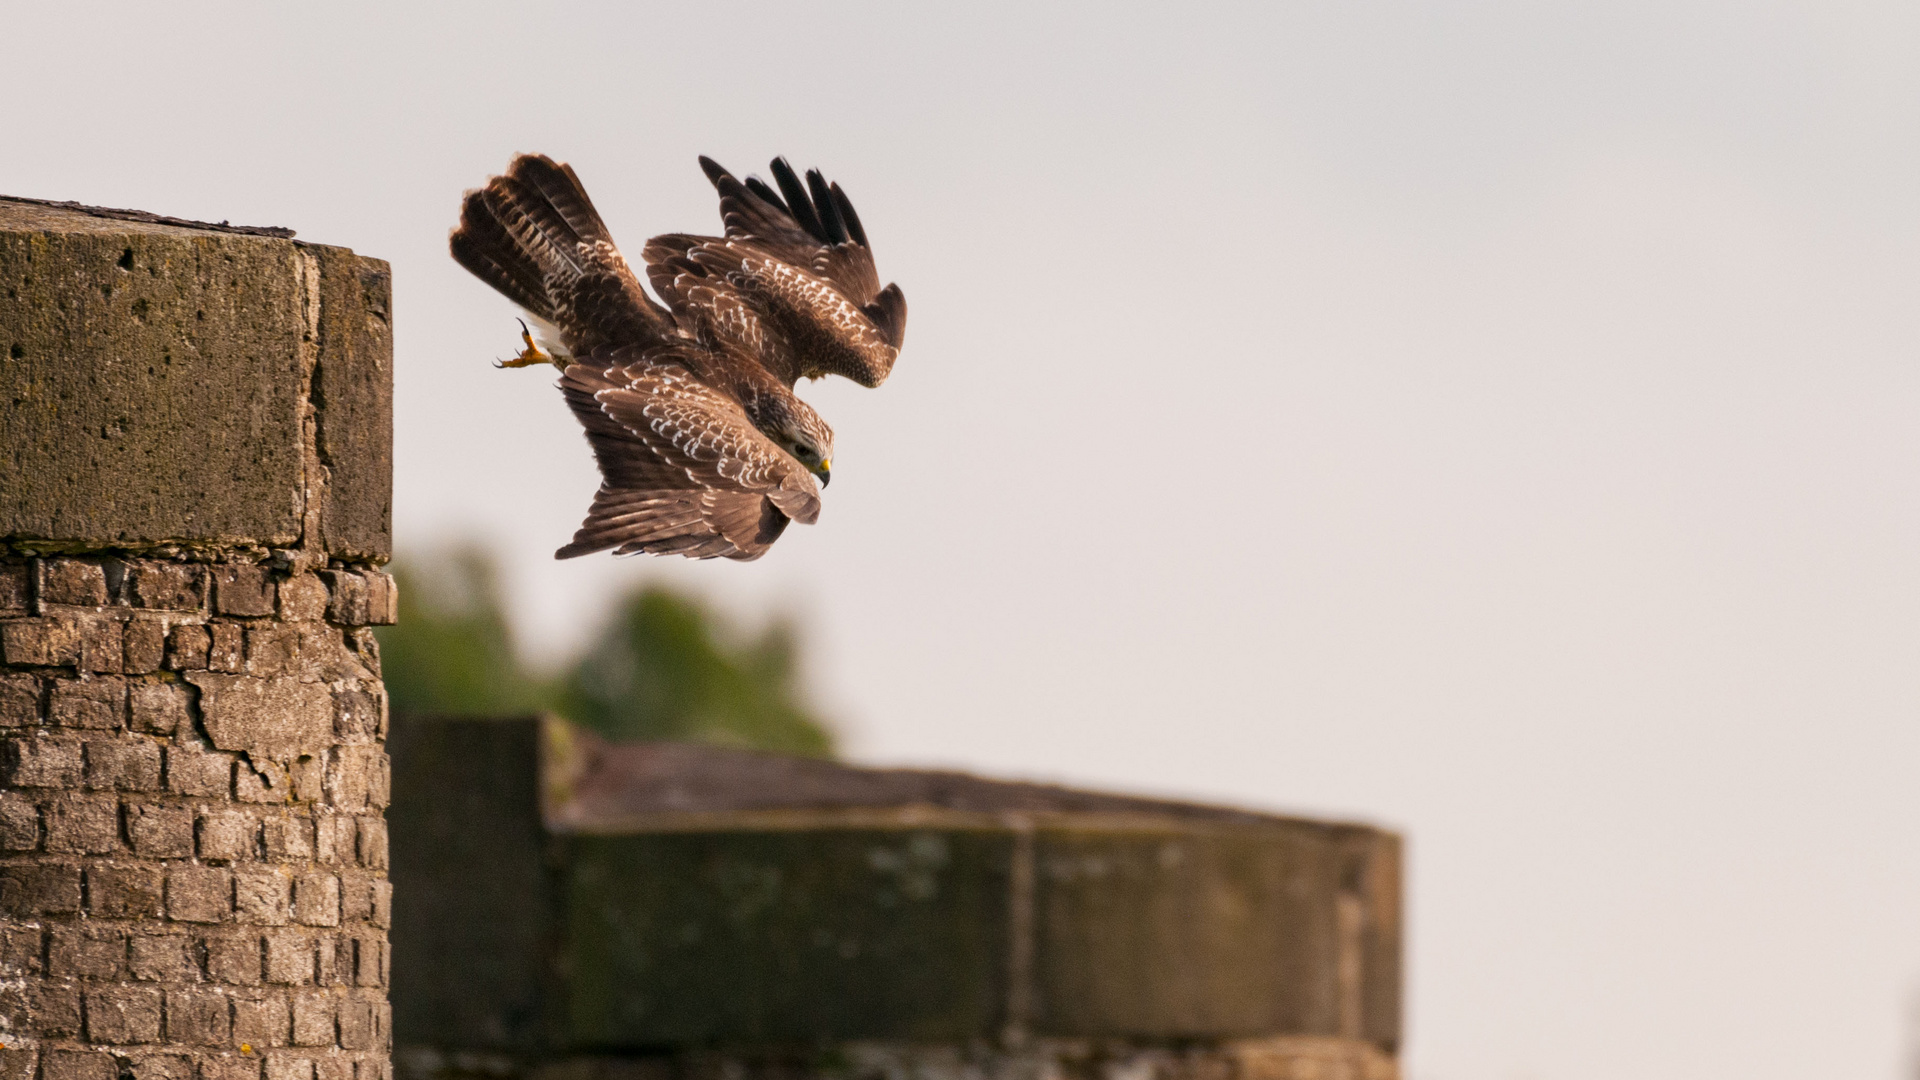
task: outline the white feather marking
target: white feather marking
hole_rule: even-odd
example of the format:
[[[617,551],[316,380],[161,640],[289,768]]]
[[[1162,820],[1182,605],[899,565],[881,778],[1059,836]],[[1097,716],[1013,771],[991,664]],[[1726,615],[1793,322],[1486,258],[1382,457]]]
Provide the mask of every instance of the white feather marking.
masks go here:
[[[562,336],[559,328],[550,322],[530,312],[524,312],[524,318],[532,329],[536,342],[541,348],[559,358],[570,361],[574,359],[562,344]]]

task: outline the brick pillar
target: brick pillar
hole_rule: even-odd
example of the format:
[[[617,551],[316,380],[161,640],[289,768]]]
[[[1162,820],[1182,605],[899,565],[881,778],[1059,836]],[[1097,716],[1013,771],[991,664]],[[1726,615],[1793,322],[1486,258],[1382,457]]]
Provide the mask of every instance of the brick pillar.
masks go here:
[[[341,249],[296,243],[285,230],[244,230],[113,211],[0,199],[0,1044],[0,1080],[389,1080],[386,704],[370,624],[392,621],[396,597],[380,565],[389,557],[391,352],[386,264]]]

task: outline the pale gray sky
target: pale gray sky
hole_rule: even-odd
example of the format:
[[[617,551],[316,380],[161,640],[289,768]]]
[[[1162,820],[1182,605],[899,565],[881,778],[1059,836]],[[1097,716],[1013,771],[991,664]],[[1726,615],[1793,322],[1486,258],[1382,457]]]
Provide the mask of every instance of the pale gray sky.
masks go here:
[[[1920,9],[1909,3],[1491,2],[1223,5],[899,5],[17,5],[8,11],[0,191],[274,225],[393,260],[398,311],[397,529],[404,548],[476,531],[500,545],[533,646],[552,656],[579,638],[618,584],[655,576],[704,591],[747,616],[803,611],[815,686],[861,760],[931,763],[1370,819],[1411,838],[1410,1071],[1415,1080],[1894,1078],[1902,1067],[1902,1017],[1920,984],[1920,461],[1913,432],[1920,405]],[[552,560],[595,485],[586,449],[544,374],[490,369],[515,347],[511,311],[443,254],[459,196],[523,149],[575,164],[621,241],[715,223],[698,152],[748,172],[780,152],[843,181],[913,309],[905,356],[882,390],[823,383],[804,391],[838,429],[839,456],[825,514],[754,565]]]

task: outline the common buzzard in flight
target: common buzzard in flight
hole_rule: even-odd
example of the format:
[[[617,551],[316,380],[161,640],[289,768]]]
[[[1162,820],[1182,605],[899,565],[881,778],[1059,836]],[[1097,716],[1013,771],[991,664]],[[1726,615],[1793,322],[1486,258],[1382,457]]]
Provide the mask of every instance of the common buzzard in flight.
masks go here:
[[[459,263],[524,309],[539,331],[539,344],[523,329],[524,351],[502,367],[552,362],[561,369],[560,390],[584,428],[603,478],[585,521],[558,559],[602,551],[755,559],[765,552],[791,520],[815,522],[833,454],[833,431],[791,388],[799,378],[839,374],[871,388],[888,377],[902,340],[907,306],[897,285],[880,286],[864,228],[842,189],[811,170],[804,184],[782,158],[771,163],[778,191],[755,177],[741,182],[708,158],[699,161],[719,193],[724,237],[669,234],[647,242],[648,276],[667,306],[650,298],[615,245],[572,168],[540,155],[520,155],[483,187],[467,193],[449,247]]]

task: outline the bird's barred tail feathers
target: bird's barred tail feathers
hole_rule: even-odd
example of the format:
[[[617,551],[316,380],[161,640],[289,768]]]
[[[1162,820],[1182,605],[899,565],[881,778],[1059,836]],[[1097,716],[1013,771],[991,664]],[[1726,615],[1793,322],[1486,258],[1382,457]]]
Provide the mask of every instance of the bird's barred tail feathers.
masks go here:
[[[591,269],[582,246],[610,240],[608,231],[571,167],[541,155],[517,155],[504,175],[493,177],[485,186],[468,192],[463,201],[460,223],[450,234],[451,255],[464,267],[539,319],[553,323],[560,292],[572,286]]]

